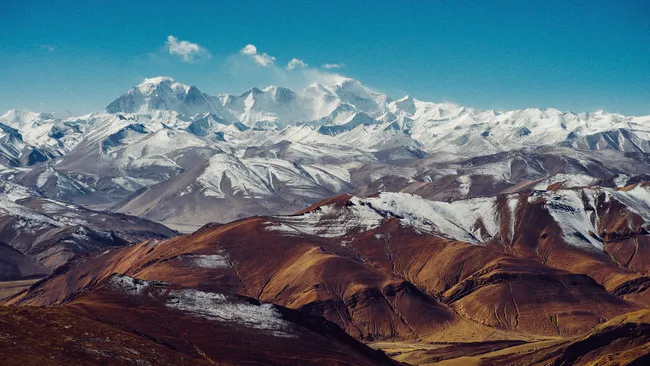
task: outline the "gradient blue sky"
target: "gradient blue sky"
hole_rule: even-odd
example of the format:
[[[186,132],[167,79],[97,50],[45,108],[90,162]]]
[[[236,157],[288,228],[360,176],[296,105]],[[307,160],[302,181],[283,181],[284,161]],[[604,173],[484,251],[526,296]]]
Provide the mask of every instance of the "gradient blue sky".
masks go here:
[[[278,85],[298,87],[326,74],[325,62],[345,65],[335,71],[397,98],[407,93],[422,100],[449,101],[478,108],[507,109],[530,107],[551,107],[578,112],[602,109],[627,114],[650,114],[650,1],[332,1],[322,2],[288,1],[279,6],[277,1],[183,1],[47,1],[29,2],[5,0],[0,3],[0,112],[12,108],[60,112],[68,109],[77,114],[100,110],[112,100],[147,77],[167,75],[214,95],[221,92],[240,93],[253,86]],[[192,62],[186,62],[179,54],[170,54],[165,44],[169,35],[200,45],[206,52]],[[263,67],[238,51],[248,44],[254,44],[260,53],[275,57],[274,65]],[[284,68],[293,57],[308,63],[308,69],[288,71]]]

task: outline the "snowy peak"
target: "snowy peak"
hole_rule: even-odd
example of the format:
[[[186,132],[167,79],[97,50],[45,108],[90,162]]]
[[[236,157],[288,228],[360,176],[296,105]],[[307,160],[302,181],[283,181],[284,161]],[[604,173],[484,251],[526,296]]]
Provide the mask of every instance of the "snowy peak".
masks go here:
[[[153,99],[162,97],[166,95],[171,96],[175,94],[180,100],[185,96],[187,96],[192,88],[196,91],[196,87],[191,87],[177,82],[173,79],[169,77],[162,76],[154,78],[146,79],[142,83],[130,90],[127,94],[135,94],[137,90],[142,96]]]
[[[272,100],[277,103],[291,103],[297,98],[297,94],[293,90],[286,88],[275,86],[270,86],[264,89],[265,92],[270,93]]]
[[[150,78],[146,79],[140,84],[136,87],[145,93],[149,90],[162,87],[167,87],[175,90],[188,92],[189,86],[176,82],[173,78],[165,76],[159,76],[161,77]]]
[[[392,131],[401,131],[404,135],[395,139],[388,134],[372,132],[367,138],[379,141],[364,141],[363,146],[385,146],[388,137],[394,141],[388,145],[393,146],[403,141],[409,146],[417,146],[427,153],[442,153],[446,156],[476,156],[539,146],[550,145],[592,150],[609,149],[630,152],[650,152],[650,130],[647,126],[650,117],[629,117],[600,111],[578,115],[550,108],[546,109],[532,108],[508,111],[478,110],[451,103],[437,103],[421,101],[409,96],[393,101],[386,95],[372,90],[357,80],[338,76],[322,83],[314,83],[303,89],[294,90],[274,85],[262,88],[254,87],[239,95],[223,94],[215,97],[205,94],[195,87],[182,84],[169,77],[163,76],[147,79],[111,103],[106,110],[110,113],[136,114],[165,117],[165,113],[177,113],[180,120],[194,121],[208,114],[214,115],[212,120],[199,122],[193,126],[199,135],[229,141],[222,126],[241,123],[237,129],[228,129],[233,133],[249,128],[261,130],[280,130],[296,124],[307,124],[324,135],[336,136],[361,126],[386,125]],[[15,113],[5,115],[4,119],[33,119],[33,116],[15,117]],[[12,127],[16,125],[2,122]]]
[[[55,118],[52,114],[48,113],[11,109],[1,116],[0,117],[0,122],[13,126],[28,124],[45,120],[54,120]]]
[[[107,106],[106,111],[110,113],[148,114],[158,111],[173,111],[187,117],[192,117],[197,114],[214,113],[231,122],[240,122],[252,127],[273,124],[282,127],[296,123],[317,121],[330,116],[341,107],[351,112],[342,118],[346,119],[356,112],[362,112],[374,117],[383,114],[390,99],[385,95],[371,90],[357,80],[346,78],[339,78],[328,84],[313,84],[302,90],[294,90],[272,85],[262,89],[254,87],[239,95],[224,94],[219,96],[211,96],[203,93],[195,87],[182,84],[169,77],[162,76],[148,79],[136,86]]]
[[[408,115],[412,115],[416,112],[415,100],[408,95],[404,97],[389,104],[388,108],[391,112],[396,114],[400,111],[404,112]]]
[[[158,111],[174,111],[185,116],[193,116],[197,114],[216,113],[224,118],[232,121],[234,119],[228,112],[223,109],[220,99],[203,93],[195,87],[182,84],[169,77],[162,76],[148,79],[121,96],[106,107],[106,112],[111,113],[148,114]]]
[[[321,134],[334,136],[344,132],[349,131],[359,126],[369,126],[380,122],[369,115],[362,112],[354,113],[354,114],[340,124],[330,125],[324,125],[320,127],[319,131]]]
[[[380,113],[385,109],[387,104],[391,102],[390,98],[384,94],[379,93],[372,90],[363,85],[362,83],[354,79],[345,78],[334,83],[331,87],[334,94],[344,103],[350,104],[354,106],[359,110],[366,113],[373,114]]]
[[[287,88],[275,86],[269,86],[263,89],[255,87],[244,93],[241,97],[248,99],[250,104],[257,102],[258,106],[262,108],[263,107],[275,108],[285,106],[292,103],[298,99],[297,94],[292,90]]]
[[[172,84],[177,82],[173,78],[166,76],[160,76],[158,77],[150,78],[146,78],[140,86],[145,85],[153,85],[168,84]]]

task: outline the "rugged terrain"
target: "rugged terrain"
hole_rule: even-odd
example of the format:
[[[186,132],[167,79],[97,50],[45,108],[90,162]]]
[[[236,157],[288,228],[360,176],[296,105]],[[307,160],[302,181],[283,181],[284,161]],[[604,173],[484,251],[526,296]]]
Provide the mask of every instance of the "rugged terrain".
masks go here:
[[[358,340],[366,342],[389,342],[383,348],[390,350],[394,343],[457,345],[456,353],[440,348],[398,353],[397,359],[409,362],[430,362],[469,354],[482,355],[501,349],[545,342],[557,350],[541,356],[504,353],[503,357],[527,364],[528,357],[568,358],[591,360],[596,356],[585,351],[568,352],[608,329],[606,322],[629,313],[648,311],[647,249],[647,219],[636,211],[648,204],[649,188],[639,185],[618,190],[602,188],[556,189],[488,198],[476,198],[449,203],[429,201],[406,193],[386,193],[366,198],[344,195],[319,203],[295,215],[249,218],[222,225],[208,225],[193,234],[162,241],[151,240],[127,247],[79,257],[29,289],[6,300],[7,304],[74,309],[93,319],[108,313],[94,308],[103,306],[134,309],[148,308],[152,297],[166,306],[220,321],[237,317],[220,307],[231,299],[249,299],[297,310],[302,316],[324,318]],[[630,319],[641,319],[630,334],[613,331],[618,346],[596,345],[598,357],[617,357],[612,352],[625,352],[632,360],[645,355],[636,335],[645,334],[643,316],[629,315]],[[159,339],[161,330],[142,324],[136,333]],[[108,286],[118,299],[103,294]]]
[[[109,104],[104,112],[63,119],[44,113],[11,111],[0,117],[0,280],[2,297],[0,341],[15,352],[0,352],[0,360],[8,364],[136,364],[437,364],[644,364],[649,354],[650,264],[650,117],[631,117],[602,112],[576,114],[554,110],[483,111],[446,103],[430,103],[407,97],[394,101],[353,79],[341,78],[329,85],[313,84],[299,91],[278,87],[254,88],[242,94],[212,96],[165,76],[146,80]]]

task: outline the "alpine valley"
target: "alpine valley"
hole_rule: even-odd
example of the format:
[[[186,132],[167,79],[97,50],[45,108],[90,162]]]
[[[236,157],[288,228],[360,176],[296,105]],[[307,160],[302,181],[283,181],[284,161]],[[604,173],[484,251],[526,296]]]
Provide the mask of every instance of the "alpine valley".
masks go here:
[[[0,299],[0,364],[159,364],[488,365],[641,365],[650,363],[650,116],[633,117],[599,111],[579,114],[551,109],[479,110],[454,104],[421,101],[407,96],[395,101],[353,79],[336,76],[329,82],[296,90],[275,86],[251,89],[239,95],[209,95],[166,76],[147,79],[108,104],[104,111],[65,119],[46,113],[11,110],[0,117]]]

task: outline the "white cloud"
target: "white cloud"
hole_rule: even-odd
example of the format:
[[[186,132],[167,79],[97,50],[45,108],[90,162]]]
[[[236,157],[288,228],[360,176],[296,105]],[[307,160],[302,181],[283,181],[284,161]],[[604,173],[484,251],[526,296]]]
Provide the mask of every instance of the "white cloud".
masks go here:
[[[307,66],[308,66],[305,62],[299,59],[295,58],[294,58],[287,64],[286,69],[289,70],[293,70],[297,68],[303,68]]]
[[[253,60],[258,64],[261,66],[266,67],[274,63],[275,57],[269,55],[265,53],[261,53],[263,54],[257,54],[253,56]]]
[[[329,85],[339,82],[346,78],[333,70],[311,66],[299,58],[293,58],[288,63],[285,61],[279,62],[273,57],[261,51],[254,44],[249,44],[229,56],[225,61],[223,65],[224,78],[222,82],[231,89],[248,88],[252,85],[261,87],[267,85],[278,85],[298,89],[314,83]]]
[[[175,37],[170,34],[167,38],[166,46],[168,49],[170,54],[175,54],[180,56],[184,61],[188,62],[192,62],[197,61],[203,59],[207,59],[211,58],[210,53],[204,48],[196,43],[192,43],[188,41],[180,41]]]
[[[331,85],[340,82],[347,78],[340,74],[333,72],[325,71],[315,68],[307,68],[302,70],[301,71],[304,79],[308,81],[308,83],[318,83],[326,85]]]
[[[258,53],[257,47],[253,44],[249,44],[240,50],[241,54],[249,56],[255,63],[263,67],[267,67],[273,64],[276,59],[275,57],[271,56],[266,53]]]
[[[337,68],[341,68],[345,65],[341,64],[331,63],[327,63],[323,65],[323,67],[329,69]]]
[[[241,55],[242,54],[247,55],[254,55],[257,53],[257,49],[255,45],[249,44],[240,50]]]

